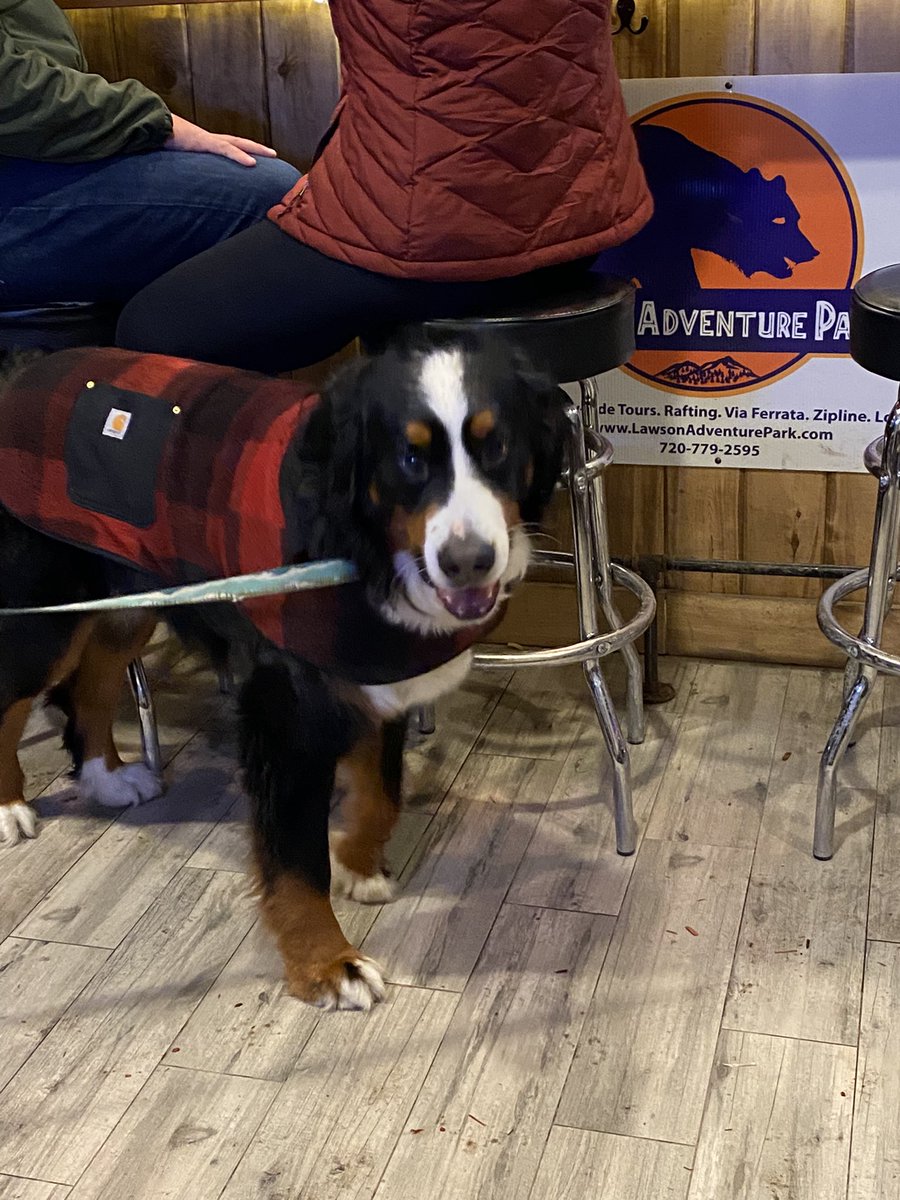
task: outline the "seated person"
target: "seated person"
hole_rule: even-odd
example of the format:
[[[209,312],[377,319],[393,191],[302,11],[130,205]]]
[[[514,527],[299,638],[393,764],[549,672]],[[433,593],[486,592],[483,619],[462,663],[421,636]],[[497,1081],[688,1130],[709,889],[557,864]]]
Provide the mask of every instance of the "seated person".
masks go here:
[[[0,0],[0,309],[70,300],[121,303],[159,274],[254,223],[297,181],[298,171],[275,157],[275,151],[244,138],[211,133],[173,114],[157,95],[134,79],[112,84],[90,72],[72,27],[53,0]]]
[[[342,99],[308,178],[294,187],[266,220],[175,268],[132,298],[120,317],[119,345],[272,372],[305,366],[334,352],[359,335],[377,337],[382,327],[515,302],[533,292],[542,297],[588,269],[597,253],[629,238],[648,220],[652,208],[614,65],[608,0],[420,0],[329,0],[343,65]]]

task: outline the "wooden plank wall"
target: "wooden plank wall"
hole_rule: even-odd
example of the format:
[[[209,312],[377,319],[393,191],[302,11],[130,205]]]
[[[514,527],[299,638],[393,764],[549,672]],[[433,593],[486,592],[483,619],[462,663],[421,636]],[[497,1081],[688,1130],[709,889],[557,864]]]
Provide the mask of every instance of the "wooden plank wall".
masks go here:
[[[272,143],[286,159],[305,167],[326,124],[337,92],[338,68],[327,5],[316,0],[224,0],[220,3],[169,3],[145,7],[128,0],[62,0],[78,33],[93,68],[113,79],[134,75],[159,91],[175,110],[214,129],[234,131]],[[627,556],[649,554],[753,560],[861,564],[867,559],[874,499],[874,482],[863,475],[622,466],[612,468],[607,482],[614,553]],[[900,2],[896,0],[638,0],[638,15],[650,16],[649,30],[637,38],[624,33],[614,40],[622,77],[897,70],[900,66]],[[814,609],[820,585],[814,581],[685,574],[671,574],[661,595],[661,646],[669,652],[782,661],[826,661],[828,648],[815,626]],[[558,643],[572,637],[572,596],[557,584],[534,585],[500,633],[513,640]],[[568,543],[565,511],[558,511],[551,522],[560,542]]]
[[[159,93],[174,111],[213,130],[241,134],[275,146],[281,156],[303,169],[307,167],[332,111],[338,92],[338,59],[327,4],[311,0],[225,0],[221,3],[167,3],[155,5],[111,4],[106,0],[61,0],[84,48],[90,68],[110,79],[136,77]]]

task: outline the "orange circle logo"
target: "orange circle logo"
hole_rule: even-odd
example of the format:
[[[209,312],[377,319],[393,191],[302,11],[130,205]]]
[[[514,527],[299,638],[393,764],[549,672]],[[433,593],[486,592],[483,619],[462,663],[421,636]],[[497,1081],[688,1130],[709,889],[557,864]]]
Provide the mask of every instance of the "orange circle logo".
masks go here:
[[[636,313],[636,352],[625,371],[667,391],[685,393],[736,392],[761,387],[814,355],[848,353],[850,293],[862,258],[862,226],[855,191],[844,166],[820,136],[797,117],[764,100],[716,93],[682,97],[643,110],[632,122],[655,206],[654,217],[631,241],[600,256],[597,269],[632,278],[639,285]]]

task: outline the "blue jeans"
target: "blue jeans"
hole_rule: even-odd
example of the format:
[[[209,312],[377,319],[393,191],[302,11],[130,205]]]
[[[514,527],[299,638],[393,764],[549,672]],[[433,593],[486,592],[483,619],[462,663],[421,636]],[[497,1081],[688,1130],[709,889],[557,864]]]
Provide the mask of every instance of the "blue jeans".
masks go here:
[[[253,224],[294,185],[300,173],[282,160],[261,158],[249,169],[217,155],[173,151],[157,151],[81,164],[61,164],[0,157],[0,308],[60,301],[98,301],[117,305],[175,266]]]

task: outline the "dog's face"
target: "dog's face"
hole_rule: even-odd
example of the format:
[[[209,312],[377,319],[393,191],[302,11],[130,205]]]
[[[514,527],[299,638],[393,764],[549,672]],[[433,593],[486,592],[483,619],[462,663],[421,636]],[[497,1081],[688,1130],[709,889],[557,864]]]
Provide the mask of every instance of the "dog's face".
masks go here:
[[[529,556],[528,526],[539,519],[560,472],[564,429],[564,395],[501,344],[474,339],[436,344],[402,342],[364,364],[342,387],[342,407],[355,406],[355,413],[342,427],[355,426],[352,474],[355,512],[389,564],[390,584],[380,604],[390,620],[430,634],[488,620],[525,573]]]

